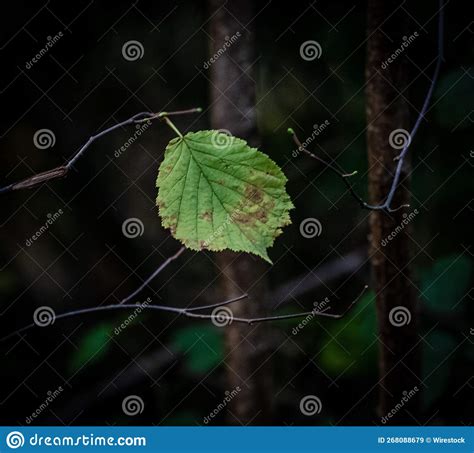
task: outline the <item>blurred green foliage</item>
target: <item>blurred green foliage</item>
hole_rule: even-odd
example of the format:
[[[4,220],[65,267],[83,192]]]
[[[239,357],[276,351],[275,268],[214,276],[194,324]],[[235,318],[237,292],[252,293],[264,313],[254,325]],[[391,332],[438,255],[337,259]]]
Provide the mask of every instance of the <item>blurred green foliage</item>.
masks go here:
[[[114,324],[110,323],[103,323],[95,325],[93,328],[87,330],[87,331],[82,337],[75,352],[71,357],[69,363],[70,372],[75,372],[84,366],[89,363],[92,364],[101,358],[109,351],[110,345],[110,336],[114,328]]]
[[[174,350],[183,354],[186,366],[191,373],[204,374],[216,366],[222,361],[224,348],[223,339],[223,331],[211,325],[196,325],[177,330],[173,336],[171,343]]]

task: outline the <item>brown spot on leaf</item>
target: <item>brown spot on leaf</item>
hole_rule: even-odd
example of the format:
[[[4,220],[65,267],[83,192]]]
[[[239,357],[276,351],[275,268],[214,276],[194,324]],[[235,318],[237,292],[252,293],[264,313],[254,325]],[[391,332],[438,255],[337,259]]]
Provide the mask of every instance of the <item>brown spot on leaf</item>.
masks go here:
[[[260,222],[265,223],[268,221],[268,218],[266,210],[260,209],[256,212],[256,217]]]
[[[233,214],[232,217],[233,221],[239,224],[249,225],[253,225],[255,222],[255,217],[251,214],[240,211]]]
[[[212,222],[213,216],[212,212],[210,211],[206,211],[202,213],[199,216],[200,219],[205,220],[211,222]]]
[[[245,188],[245,195],[248,200],[256,204],[260,203],[263,199],[263,192],[262,190],[249,185],[248,184]]]

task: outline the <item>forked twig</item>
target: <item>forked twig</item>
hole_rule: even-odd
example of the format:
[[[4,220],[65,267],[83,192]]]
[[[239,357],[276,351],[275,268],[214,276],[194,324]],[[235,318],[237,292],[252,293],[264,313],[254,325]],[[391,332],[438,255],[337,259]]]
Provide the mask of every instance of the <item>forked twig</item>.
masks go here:
[[[394,159],[397,163],[394,177],[385,201],[379,205],[371,205],[365,202],[353,189],[350,183],[346,178],[358,173],[344,174],[328,162],[307,150],[297,137],[293,129],[287,129],[300,150],[321,163],[342,178],[351,194],[363,208],[371,210],[380,210],[392,213],[410,205],[404,204],[392,209],[392,203],[401,177],[404,160],[414,137],[422,121],[426,114],[431,97],[440,72],[441,65],[444,55],[443,40],[444,42],[444,7],[443,0],[439,0],[439,7],[438,22],[437,59],[435,69],[426,95],[421,110],[409,135],[409,140],[407,140],[398,156]]]
[[[309,316],[319,316],[337,319],[342,318],[360,299],[368,287],[366,284],[361,292],[342,313],[338,314],[329,313],[315,310],[291,314],[254,318],[247,318],[233,317],[230,309],[228,312],[195,313],[198,311],[214,309],[240,301],[249,297],[246,294],[214,304],[190,308],[182,308],[151,304],[117,304],[86,308],[72,311],[60,314],[54,316],[54,321],[94,312],[127,309],[135,309],[139,308],[165,312],[171,312],[191,318],[211,320],[215,321],[224,319],[225,324],[221,325],[227,325],[233,322],[243,323],[250,325],[258,323],[298,318]],[[23,332],[39,326],[34,322],[15,331],[0,339],[1,343]],[[228,322],[225,321],[227,315]]]
[[[119,128],[125,126],[132,124],[138,124],[151,121],[155,119],[166,120],[168,116],[174,116],[201,112],[202,108],[193,108],[184,110],[177,111],[153,113],[154,112],[141,112],[133,116],[126,120],[116,124],[90,137],[88,141],[68,160],[66,164],[37,174],[17,182],[0,188],[0,194],[10,192],[15,190],[28,189],[35,187],[53,179],[62,178],[66,176],[73,167],[77,160],[81,158],[92,143],[98,139]]]
[[[130,300],[136,296],[155,278],[173,261],[179,257],[187,248],[183,246],[173,255],[167,258],[137,289],[128,296],[121,301],[120,304],[127,304]]]
[[[344,173],[339,170],[333,165],[322,158],[314,154],[308,150],[301,142],[292,128],[288,128],[288,132],[292,137],[299,150],[314,159],[321,163],[343,180],[344,183],[352,195],[359,203],[363,208],[367,208],[367,204],[354,190],[348,179],[348,178],[357,174],[357,171],[347,174]]]

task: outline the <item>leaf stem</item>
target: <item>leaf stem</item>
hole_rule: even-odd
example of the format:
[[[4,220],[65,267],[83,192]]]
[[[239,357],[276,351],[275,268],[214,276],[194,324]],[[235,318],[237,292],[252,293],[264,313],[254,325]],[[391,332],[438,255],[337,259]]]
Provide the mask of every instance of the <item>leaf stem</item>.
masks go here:
[[[183,137],[182,133],[179,130],[172,121],[171,121],[167,115],[164,115],[160,118],[163,119],[170,128],[182,139]]]
[[[91,136],[85,144],[63,165],[34,175],[27,178],[0,188],[0,194],[22,189],[29,189],[43,184],[53,179],[64,177],[70,172],[74,165],[86,152],[92,143],[104,136],[117,129],[128,125],[149,122],[155,119],[160,119],[165,120],[176,133],[181,137],[183,136],[176,127],[168,120],[167,116],[175,116],[203,112],[201,107],[175,111],[155,113],[151,112],[141,112],[133,116],[128,119],[103,130],[96,134]]]

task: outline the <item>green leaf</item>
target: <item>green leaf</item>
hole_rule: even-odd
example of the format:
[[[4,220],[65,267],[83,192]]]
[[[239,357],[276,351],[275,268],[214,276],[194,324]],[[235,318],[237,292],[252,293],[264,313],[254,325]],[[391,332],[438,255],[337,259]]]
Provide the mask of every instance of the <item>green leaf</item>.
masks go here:
[[[266,251],[281,233],[283,227],[291,223],[289,213],[293,206],[285,188],[287,179],[277,164],[266,155],[251,147],[243,140],[218,131],[211,131],[188,132],[184,137],[178,137],[170,141],[165,152],[165,156],[160,168],[157,180],[159,191],[157,201],[163,226],[170,229],[172,235],[190,249],[220,251],[226,249],[253,253],[272,263]]]
[[[463,310],[467,302],[466,294],[469,288],[470,276],[472,267],[472,263],[470,259],[464,256],[451,255],[443,258],[436,261],[432,268],[422,273],[421,282],[422,296],[425,300],[428,307],[433,310],[450,312]]]
[[[222,360],[224,348],[223,344],[222,331],[212,326],[202,326],[200,327],[192,327],[180,329],[175,334],[171,343],[173,350],[183,353],[187,366],[191,372],[202,374],[207,372],[216,366]]]
[[[78,348],[71,357],[70,362],[70,369],[76,371],[86,364],[95,362],[102,357],[108,351],[110,344],[110,336],[114,326],[110,323],[102,323],[89,330],[80,340]]]
[[[320,348],[319,362],[327,374],[335,376],[343,375],[348,376],[360,376],[367,375],[376,367],[377,353],[377,346],[374,340],[377,334],[375,304],[375,294],[370,290],[361,299],[355,308],[347,313],[342,320],[335,321],[328,326],[327,335],[323,336]]]
[[[468,300],[467,294],[469,286],[472,263],[470,259],[463,256],[452,255],[437,260],[431,268],[423,272],[421,278],[422,297],[429,308],[442,316],[446,313],[450,315],[456,314],[461,317],[465,312]],[[422,370],[425,384],[429,387],[429,391],[423,393],[423,403],[425,410],[442,396],[449,383],[453,368],[457,355],[456,347],[458,342],[454,333],[443,331],[439,329],[433,329],[425,337],[423,352]]]

